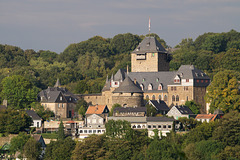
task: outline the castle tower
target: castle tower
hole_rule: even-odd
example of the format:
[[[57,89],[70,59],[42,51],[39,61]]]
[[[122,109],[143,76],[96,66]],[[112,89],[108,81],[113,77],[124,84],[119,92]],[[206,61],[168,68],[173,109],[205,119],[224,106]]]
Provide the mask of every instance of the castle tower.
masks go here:
[[[169,65],[168,54],[167,52],[161,44],[157,41],[155,37],[146,37],[137,47],[131,54],[131,71],[134,72],[152,72],[165,71],[169,71]]]

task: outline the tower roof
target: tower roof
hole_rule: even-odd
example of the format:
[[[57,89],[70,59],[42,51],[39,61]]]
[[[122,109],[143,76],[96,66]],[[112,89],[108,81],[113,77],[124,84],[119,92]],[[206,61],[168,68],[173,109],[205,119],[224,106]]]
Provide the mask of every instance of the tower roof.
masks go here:
[[[167,52],[163,46],[157,41],[155,37],[145,37],[143,40],[136,48],[132,53],[139,53],[154,52],[160,52],[167,53]]]
[[[60,87],[61,85],[59,80],[58,78],[54,86],[55,87]]]
[[[127,76],[119,87],[114,90],[113,93],[143,93],[143,92],[140,88],[136,86],[132,80]]]

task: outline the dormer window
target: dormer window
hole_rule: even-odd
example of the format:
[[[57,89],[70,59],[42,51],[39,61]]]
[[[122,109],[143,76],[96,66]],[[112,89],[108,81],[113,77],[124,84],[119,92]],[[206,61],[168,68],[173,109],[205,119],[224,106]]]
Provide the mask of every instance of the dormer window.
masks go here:
[[[176,77],[174,79],[174,83],[180,83],[180,78],[177,74]]]
[[[60,101],[62,101],[62,96],[60,96]]]
[[[71,101],[72,100],[70,96],[69,101]]]
[[[136,51],[139,51],[140,49],[140,47],[136,48]]]
[[[142,84],[140,84],[141,89],[144,90],[144,85]]]
[[[143,78],[142,80],[144,83],[145,79],[145,78]]]
[[[163,86],[162,88],[162,84],[159,84],[158,86],[158,90],[162,90]]]
[[[148,90],[152,90],[152,84],[149,84],[148,86]]]
[[[159,80],[159,78],[156,78],[156,82],[160,81]]]
[[[150,46],[150,42],[149,43],[148,41],[147,46]]]

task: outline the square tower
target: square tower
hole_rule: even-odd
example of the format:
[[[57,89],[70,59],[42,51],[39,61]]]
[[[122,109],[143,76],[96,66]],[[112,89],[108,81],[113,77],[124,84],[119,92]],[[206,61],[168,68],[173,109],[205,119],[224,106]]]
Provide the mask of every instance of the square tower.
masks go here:
[[[169,65],[168,54],[167,52],[161,44],[157,41],[155,37],[146,37],[137,47],[131,54],[131,72],[152,72],[165,71],[169,71]]]

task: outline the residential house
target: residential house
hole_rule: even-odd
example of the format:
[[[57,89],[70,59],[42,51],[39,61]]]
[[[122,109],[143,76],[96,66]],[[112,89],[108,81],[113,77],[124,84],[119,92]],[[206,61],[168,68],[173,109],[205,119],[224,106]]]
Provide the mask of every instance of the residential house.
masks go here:
[[[145,107],[117,107],[114,109],[113,116],[116,117],[123,117],[121,116],[128,117],[132,117],[130,116],[137,117],[142,117],[146,116],[147,108]]]
[[[27,115],[31,117],[33,121],[32,125],[29,127],[34,127],[38,128],[42,127],[42,118],[40,117],[39,116],[35,111],[31,110],[26,110],[24,111],[28,114]]]
[[[169,132],[172,131],[174,127],[173,126],[174,119],[173,118],[163,117],[147,117],[147,122],[148,136],[151,137],[155,135],[154,130],[157,129],[158,131],[158,135],[161,139],[161,136],[167,136],[167,133],[171,133]]]
[[[198,121],[205,122],[209,123],[210,121],[214,121],[218,119],[220,119],[220,115],[216,114],[196,114],[198,115],[194,118]]]
[[[170,109],[169,108],[165,102],[161,100],[150,100],[146,103],[151,105],[158,111],[156,112],[163,115],[167,114]]]
[[[63,86],[62,88],[58,79],[54,87],[48,87],[47,89],[43,90],[38,94],[38,98],[42,106],[46,109],[48,109],[54,112],[56,118],[76,118],[78,114],[77,115],[77,111],[74,110],[78,99],[77,97],[65,88]]]
[[[85,114],[86,115],[85,120],[85,122],[83,126],[79,126],[78,129],[78,133],[77,133],[79,138],[84,138],[88,137],[88,136],[93,134],[97,134],[97,135],[105,133],[105,122],[108,115],[109,111],[108,107],[105,105],[98,105],[94,106],[89,106]]]
[[[173,106],[169,111],[167,114],[168,117],[172,117],[177,120],[181,117],[185,117],[190,118],[190,117],[195,115],[194,114],[187,106]]]

